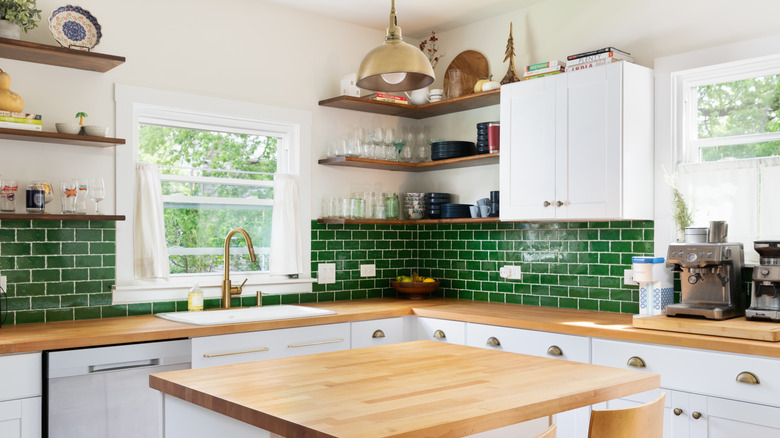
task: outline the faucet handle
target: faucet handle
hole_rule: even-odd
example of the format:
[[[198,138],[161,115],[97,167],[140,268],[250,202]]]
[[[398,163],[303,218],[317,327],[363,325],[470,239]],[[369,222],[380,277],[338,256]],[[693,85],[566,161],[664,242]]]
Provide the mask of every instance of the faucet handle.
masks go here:
[[[233,295],[241,295],[243,286],[247,283],[248,279],[249,278],[245,278],[241,285],[237,286],[231,286],[230,289],[230,294]]]

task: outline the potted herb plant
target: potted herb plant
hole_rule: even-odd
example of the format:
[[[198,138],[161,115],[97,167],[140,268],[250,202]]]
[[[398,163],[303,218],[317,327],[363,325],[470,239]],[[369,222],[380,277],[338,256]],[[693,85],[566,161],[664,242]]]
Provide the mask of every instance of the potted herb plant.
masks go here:
[[[41,17],[41,10],[36,8],[36,0],[0,0],[0,37],[16,39],[20,39],[20,29],[26,32],[31,29],[37,27],[36,17],[39,21]]]

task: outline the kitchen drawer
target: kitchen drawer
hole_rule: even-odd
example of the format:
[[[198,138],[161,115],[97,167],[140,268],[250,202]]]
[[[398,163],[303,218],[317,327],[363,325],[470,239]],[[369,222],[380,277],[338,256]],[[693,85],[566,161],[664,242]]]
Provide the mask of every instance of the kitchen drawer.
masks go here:
[[[417,318],[417,340],[432,340],[442,342],[447,342],[461,345],[465,345],[465,330],[466,324],[465,322],[423,317]]]
[[[197,368],[262,360],[331,351],[350,349],[350,323],[340,323],[323,325],[253,332],[192,338],[192,367]]]
[[[404,321],[402,317],[382,319],[353,322],[351,324],[351,348],[359,348],[397,343],[405,341],[404,330]]]
[[[479,324],[469,323],[466,329],[467,345],[471,346],[488,348],[542,357],[549,357],[585,363],[590,363],[590,338],[585,337],[521,329]],[[494,345],[497,341],[500,345]]]
[[[40,396],[42,393],[42,356],[40,352],[33,353],[0,355],[0,376],[2,376],[3,382],[0,386],[0,401],[20,398]]]
[[[592,342],[594,364],[626,369],[638,369],[627,365],[630,358],[634,357],[641,358],[645,365],[641,370],[661,374],[661,387],[695,393],[776,406],[780,406],[780,400],[777,396],[780,392],[780,360],[753,356],[646,344],[598,339],[594,338]],[[748,384],[737,381],[737,376],[744,372],[750,372],[758,378],[759,384]]]

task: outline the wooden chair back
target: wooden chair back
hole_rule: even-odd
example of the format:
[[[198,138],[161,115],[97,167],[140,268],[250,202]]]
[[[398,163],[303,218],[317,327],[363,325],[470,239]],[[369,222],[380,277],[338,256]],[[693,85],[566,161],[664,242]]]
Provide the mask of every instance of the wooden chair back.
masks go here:
[[[665,393],[662,392],[655,400],[643,405],[631,408],[608,410],[592,410],[588,438],[663,438],[663,422]]]
[[[556,438],[557,425],[556,424],[552,424],[546,431],[541,434],[536,436],[535,438]]]

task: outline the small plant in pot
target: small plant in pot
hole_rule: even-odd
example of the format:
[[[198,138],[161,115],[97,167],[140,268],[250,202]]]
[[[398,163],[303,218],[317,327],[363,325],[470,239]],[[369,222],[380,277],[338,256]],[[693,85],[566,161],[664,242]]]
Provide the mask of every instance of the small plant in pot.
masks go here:
[[[19,39],[20,34],[20,30],[27,31],[37,27],[36,17],[40,21],[42,11],[36,8],[36,0],[0,0],[0,37]]]

